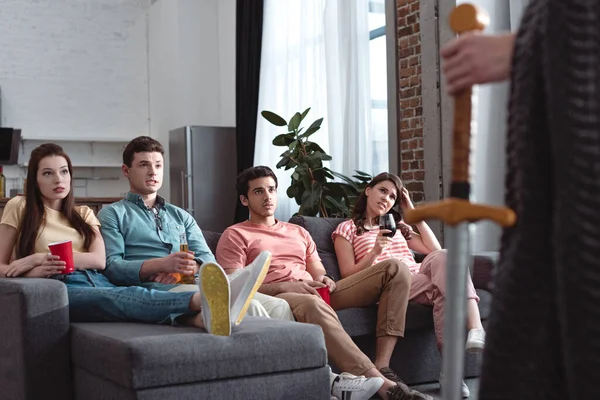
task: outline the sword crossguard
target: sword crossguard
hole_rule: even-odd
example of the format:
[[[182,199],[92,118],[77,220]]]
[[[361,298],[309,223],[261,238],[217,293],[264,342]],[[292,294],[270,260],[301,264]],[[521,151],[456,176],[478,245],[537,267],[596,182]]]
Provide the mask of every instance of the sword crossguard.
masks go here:
[[[516,220],[516,215],[513,210],[505,207],[494,206],[475,204],[463,199],[453,198],[448,198],[439,202],[431,203],[419,206],[413,210],[407,211],[404,215],[404,221],[408,224],[414,224],[424,220],[437,219],[453,226],[463,222],[474,222],[482,220],[491,220],[504,227],[512,226]]]

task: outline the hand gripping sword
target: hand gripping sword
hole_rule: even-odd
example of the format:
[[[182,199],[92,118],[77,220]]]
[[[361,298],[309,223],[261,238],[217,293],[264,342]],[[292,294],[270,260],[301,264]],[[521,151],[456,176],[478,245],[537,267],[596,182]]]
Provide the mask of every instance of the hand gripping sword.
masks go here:
[[[509,208],[475,204],[470,202],[469,164],[472,106],[471,102],[472,88],[467,88],[455,95],[454,104],[452,175],[450,197],[438,202],[426,204],[406,212],[404,218],[406,223],[413,224],[429,219],[438,219],[449,225],[448,250],[444,327],[442,398],[446,400],[461,400],[461,382],[463,377],[466,315],[466,290],[467,274],[472,263],[469,246],[469,223],[489,219],[504,227],[512,226],[516,220],[516,214]],[[470,4],[462,4],[454,9],[450,16],[450,25],[454,32],[460,35],[466,31],[482,31],[490,20],[485,11]]]

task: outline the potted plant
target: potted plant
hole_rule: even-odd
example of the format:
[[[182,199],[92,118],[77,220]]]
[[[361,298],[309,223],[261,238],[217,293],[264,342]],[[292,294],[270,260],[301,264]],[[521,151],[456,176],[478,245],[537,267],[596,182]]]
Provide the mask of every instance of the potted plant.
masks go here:
[[[305,130],[301,125],[311,108],[307,108],[303,113],[297,112],[287,121],[273,112],[265,110],[261,112],[262,116],[273,125],[280,127],[285,127],[286,131],[276,136],[272,143],[276,146],[287,147],[276,167],[288,170],[293,168],[290,186],[286,190],[287,197],[294,198],[299,207],[298,215],[329,217],[349,217],[353,206],[359,194],[371,179],[370,175],[361,171],[356,171],[352,178],[333,171],[323,165],[323,161],[328,161],[332,159],[318,144],[310,140],[311,136],[320,129],[323,118],[317,119]],[[342,181],[334,181],[335,177]]]

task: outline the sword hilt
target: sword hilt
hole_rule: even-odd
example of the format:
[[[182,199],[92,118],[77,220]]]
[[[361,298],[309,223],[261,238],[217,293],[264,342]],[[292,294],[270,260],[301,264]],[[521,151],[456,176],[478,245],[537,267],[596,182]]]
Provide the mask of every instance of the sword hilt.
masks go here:
[[[465,222],[474,222],[482,220],[491,220],[504,227],[512,226],[516,220],[516,216],[513,210],[505,207],[483,205],[471,203],[467,200],[455,198],[448,198],[441,201],[419,206],[418,208],[406,212],[404,216],[404,221],[408,224],[414,224],[425,220],[438,219],[452,226]]]
[[[472,105],[471,101],[472,93],[472,88],[470,87],[461,91],[455,95],[454,108],[453,144],[452,165],[452,178],[453,186],[451,189],[451,197],[455,197],[468,199],[470,190],[469,181],[469,163],[471,132],[471,125]],[[466,32],[483,30],[489,23],[489,17],[486,11],[469,4],[463,4],[456,7],[451,14],[449,20],[451,29],[459,35]]]

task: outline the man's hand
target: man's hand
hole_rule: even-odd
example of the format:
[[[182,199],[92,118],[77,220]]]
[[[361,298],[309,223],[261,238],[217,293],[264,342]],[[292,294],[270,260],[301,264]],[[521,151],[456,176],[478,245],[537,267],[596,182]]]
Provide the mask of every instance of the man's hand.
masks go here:
[[[315,281],[299,281],[297,282],[291,282],[282,284],[282,293],[295,293],[306,294],[319,295],[315,288],[327,287],[324,283]]]
[[[16,277],[24,274],[30,271],[36,267],[42,265],[47,259],[55,261],[55,260],[59,260],[59,256],[53,256],[47,253],[36,253],[29,256],[13,261],[9,266],[6,272],[6,277]],[[59,264],[53,264],[56,265],[65,265],[65,263],[60,260]]]
[[[179,276],[175,274],[165,273],[159,273],[154,276],[153,276],[151,280],[158,283],[167,284],[174,284],[178,282],[178,280]]]
[[[491,35],[484,35],[472,32],[463,34],[456,39],[451,41],[442,47],[441,52],[444,62],[443,70],[447,83],[448,92],[453,95],[462,90],[477,84],[498,82],[509,78],[515,39],[515,34]]]
[[[320,282],[327,286],[329,288],[329,292],[331,293],[335,290],[336,286],[335,281],[334,281],[327,276],[325,275],[321,275],[315,279],[316,282]]]
[[[167,273],[180,273],[184,275],[194,275],[198,270],[198,266],[193,256],[193,252],[177,252],[163,258],[162,257],[163,263],[162,272]]]

